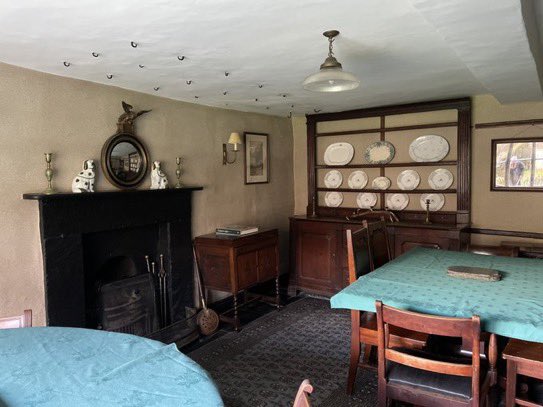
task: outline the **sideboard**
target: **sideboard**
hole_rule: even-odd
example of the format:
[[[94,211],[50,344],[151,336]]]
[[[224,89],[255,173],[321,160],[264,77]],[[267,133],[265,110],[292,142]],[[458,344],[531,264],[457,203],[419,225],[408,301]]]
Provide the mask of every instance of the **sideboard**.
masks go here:
[[[338,218],[316,217],[310,217],[304,215],[290,217],[290,279],[289,290],[291,294],[301,291],[321,295],[332,295],[348,285],[347,257],[345,239],[345,230],[361,228],[363,223],[359,220],[343,220]],[[420,246],[448,250],[461,250],[468,242],[469,235],[465,231],[466,227],[455,224],[426,224],[403,222],[389,223],[387,228],[394,258],[414,247]]]

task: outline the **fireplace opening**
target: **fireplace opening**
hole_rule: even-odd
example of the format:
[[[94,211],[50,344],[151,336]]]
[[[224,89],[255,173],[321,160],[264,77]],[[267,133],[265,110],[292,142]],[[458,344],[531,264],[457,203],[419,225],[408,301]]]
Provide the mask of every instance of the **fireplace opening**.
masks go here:
[[[139,273],[133,260],[125,256],[116,256],[107,260],[98,273],[98,278],[96,282],[97,310],[96,314],[97,320],[97,328],[107,330],[144,336],[148,336],[159,328],[156,316],[156,303],[154,282],[152,276],[147,272]]]

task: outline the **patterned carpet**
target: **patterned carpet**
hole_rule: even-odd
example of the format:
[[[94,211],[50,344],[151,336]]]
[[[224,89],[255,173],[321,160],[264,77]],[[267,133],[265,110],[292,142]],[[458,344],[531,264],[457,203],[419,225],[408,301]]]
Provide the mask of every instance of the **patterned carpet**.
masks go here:
[[[370,371],[359,371],[354,396],[348,397],[345,392],[349,355],[350,318],[348,312],[343,310],[331,310],[328,301],[312,298],[305,298],[288,305],[279,311],[272,312],[246,325],[240,333],[231,332],[191,352],[189,356],[207,370],[215,380],[227,407],[266,407],[291,406],[298,387],[304,378],[310,379],[315,389],[312,398],[313,406],[336,407],[375,406],[377,389],[376,374]]]

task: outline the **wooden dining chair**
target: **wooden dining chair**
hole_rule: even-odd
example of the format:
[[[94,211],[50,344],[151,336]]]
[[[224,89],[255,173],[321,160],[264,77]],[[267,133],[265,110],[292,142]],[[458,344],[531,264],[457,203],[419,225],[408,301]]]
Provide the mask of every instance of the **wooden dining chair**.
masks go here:
[[[21,315],[0,318],[0,329],[8,329],[15,328],[32,327],[32,310],[28,309],[23,311],[25,312]]]
[[[376,301],[378,328],[378,406],[385,407],[391,399],[426,407],[443,406],[455,407],[463,406],[478,407],[487,404],[491,378],[487,367],[481,365],[481,359],[478,351],[480,344],[480,318],[475,315],[470,318],[457,318],[443,317],[402,310],[385,305],[380,301]],[[453,357],[422,351],[415,351],[396,346],[391,340],[391,331],[393,327],[399,327],[431,335],[466,338],[471,344],[471,355],[467,357]]]
[[[373,222],[366,222],[365,226],[368,230],[369,240],[370,244],[372,265],[374,269],[380,267],[389,262],[392,258],[392,253],[386,223],[382,216],[379,221]]]
[[[372,352],[378,343],[376,316],[375,312],[367,312],[355,310],[351,310],[351,343],[350,360],[347,384],[347,394],[352,394],[357,372],[359,367],[375,368],[370,363]],[[363,220],[363,227],[357,230],[346,229],[346,240],[349,280],[349,284],[354,283],[358,278],[371,272],[377,268],[376,264],[380,264],[385,259],[387,249],[381,250],[382,257],[377,259],[373,254],[373,247],[379,245],[372,245],[369,230],[372,225]],[[397,329],[392,332],[392,337],[394,342],[410,348],[421,348],[425,346],[427,336],[402,329]],[[382,236],[382,230],[380,226],[373,228],[376,236]],[[362,345],[364,349],[362,361],[360,360]]]
[[[519,257],[519,248],[515,246],[499,246],[477,245],[473,245],[469,244],[466,251],[477,254],[486,255],[490,255],[510,257]]]
[[[294,402],[293,407],[311,407],[310,399],[310,395],[313,391],[313,387],[310,383],[308,379],[304,379],[299,388]]]

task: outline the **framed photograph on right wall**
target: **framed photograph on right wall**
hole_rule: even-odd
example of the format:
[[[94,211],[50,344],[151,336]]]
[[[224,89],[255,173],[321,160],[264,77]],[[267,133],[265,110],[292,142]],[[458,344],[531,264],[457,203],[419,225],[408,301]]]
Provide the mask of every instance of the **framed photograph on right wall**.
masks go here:
[[[532,138],[492,139],[492,149],[491,190],[496,191],[543,191],[543,137]]]
[[[245,184],[269,183],[269,157],[268,134],[248,132],[244,132],[245,158]]]

